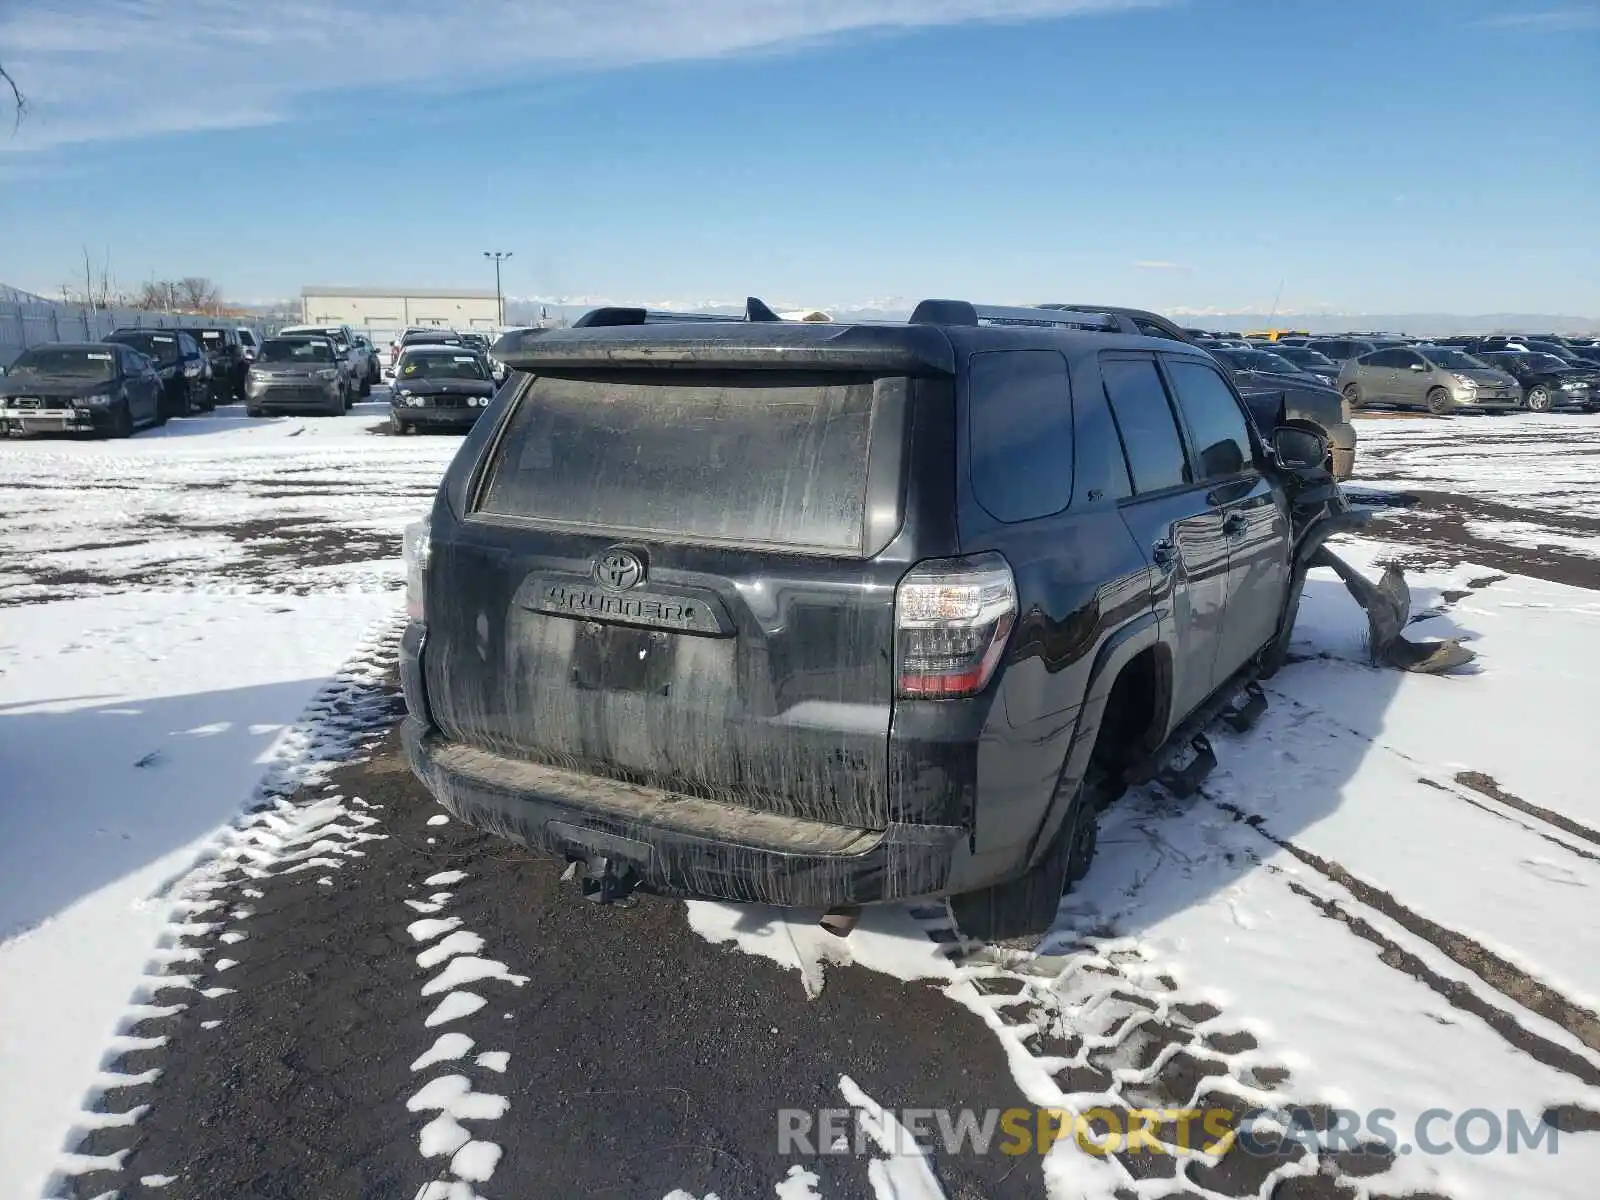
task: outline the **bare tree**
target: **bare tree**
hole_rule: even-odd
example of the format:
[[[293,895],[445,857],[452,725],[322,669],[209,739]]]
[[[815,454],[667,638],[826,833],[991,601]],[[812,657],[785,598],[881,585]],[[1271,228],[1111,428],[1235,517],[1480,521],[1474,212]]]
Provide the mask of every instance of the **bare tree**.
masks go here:
[[[14,133],[28,109],[28,102],[16,81],[9,73],[4,66],[0,63],[0,83],[6,86],[10,91],[14,108]]]
[[[221,306],[221,297],[220,290],[214,282],[204,277],[186,277],[178,281],[177,289],[178,298],[183,307],[204,313],[215,313]]]

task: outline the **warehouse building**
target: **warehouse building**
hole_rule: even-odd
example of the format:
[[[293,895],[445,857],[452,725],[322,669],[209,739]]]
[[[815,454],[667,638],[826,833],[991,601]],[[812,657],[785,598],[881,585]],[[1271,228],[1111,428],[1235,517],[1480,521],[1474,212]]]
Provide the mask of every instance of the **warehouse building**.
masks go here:
[[[409,325],[441,326],[463,330],[491,330],[500,324],[497,295],[493,289],[415,289],[338,286],[308,286],[301,289],[302,321],[309,324],[346,324],[357,330],[369,331],[376,340],[383,340]]]

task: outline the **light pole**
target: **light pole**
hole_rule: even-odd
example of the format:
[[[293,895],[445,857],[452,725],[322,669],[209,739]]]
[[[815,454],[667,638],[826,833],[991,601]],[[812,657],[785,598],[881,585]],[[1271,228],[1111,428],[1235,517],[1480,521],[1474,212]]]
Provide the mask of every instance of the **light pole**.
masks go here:
[[[505,315],[504,304],[501,286],[501,262],[513,256],[513,252],[493,251],[495,252],[483,251],[484,257],[494,260],[496,277],[496,290],[498,322],[502,328],[505,324]]]

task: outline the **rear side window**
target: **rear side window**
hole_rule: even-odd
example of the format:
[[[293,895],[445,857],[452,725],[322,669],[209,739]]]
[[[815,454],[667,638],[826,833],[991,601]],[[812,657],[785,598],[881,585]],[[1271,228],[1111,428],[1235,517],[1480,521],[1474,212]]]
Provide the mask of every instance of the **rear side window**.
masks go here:
[[[1071,389],[1065,360],[1057,351],[1025,350],[975,353],[969,357],[967,402],[970,472],[974,494],[980,505],[1000,522],[1017,523],[1057,513],[1069,506],[1073,488]]]
[[[870,375],[760,371],[674,372],[616,371],[533,379],[509,420],[478,509],[487,515],[620,535],[860,554],[864,545],[869,446],[873,438],[877,391]]]
[[[1166,363],[1176,394],[1179,407],[1188,423],[1205,481],[1223,479],[1239,473],[1253,461],[1252,447],[1244,412],[1219,374],[1204,364],[1167,358]]]
[[[1190,483],[1189,470],[1178,427],[1153,359],[1111,359],[1100,362],[1106,393],[1122,440],[1135,492],[1149,493]]]

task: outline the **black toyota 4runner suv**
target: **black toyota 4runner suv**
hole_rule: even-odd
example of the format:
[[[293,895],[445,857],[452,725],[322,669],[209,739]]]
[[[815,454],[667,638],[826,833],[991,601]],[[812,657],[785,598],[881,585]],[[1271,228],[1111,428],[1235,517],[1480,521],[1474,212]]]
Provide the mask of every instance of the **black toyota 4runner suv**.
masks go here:
[[[945,895],[968,934],[988,938],[1048,928],[1064,888],[1087,869],[1097,810],[1120,791],[1123,768],[1160,747],[1183,721],[1282,655],[1298,594],[1289,469],[1321,473],[1326,442],[1290,428],[1266,446],[1222,368],[1200,348],[1043,312],[928,300],[902,325],[655,320],[642,310],[601,310],[586,327],[506,335],[493,352],[515,371],[449,467],[428,521],[407,531],[409,625],[403,639],[404,741],[413,770],[442,805],[472,824],[583,864],[593,889],[640,885],[658,892],[822,908]]]

